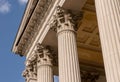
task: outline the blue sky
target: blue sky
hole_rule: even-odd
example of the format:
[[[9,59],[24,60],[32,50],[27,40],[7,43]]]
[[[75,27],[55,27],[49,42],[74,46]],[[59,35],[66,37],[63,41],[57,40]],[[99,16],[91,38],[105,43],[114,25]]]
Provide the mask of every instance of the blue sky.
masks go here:
[[[21,57],[12,53],[11,50],[16,34],[21,21],[22,17],[26,4],[27,1],[25,0],[0,0],[0,82],[24,82],[24,78],[21,75],[21,73],[24,69],[24,62],[25,58],[23,57]]]
[[[21,74],[24,69],[24,65],[25,57],[21,57],[12,53],[11,51],[14,40],[18,29],[24,12],[24,10],[26,6],[27,0],[0,0],[0,82],[25,82],[23,76],[22,78]],[[58,82],[58,78],[56,76],[55,78],[55,82]]]

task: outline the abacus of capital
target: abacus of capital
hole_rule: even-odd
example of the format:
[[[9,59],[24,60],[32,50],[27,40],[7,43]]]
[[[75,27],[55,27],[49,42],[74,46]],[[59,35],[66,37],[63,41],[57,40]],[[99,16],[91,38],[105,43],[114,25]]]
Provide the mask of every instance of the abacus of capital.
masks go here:
[[[120,31],[120,16],[119,18],[120,10],[120,0],[35,0],[29,0],[19,30],[16,38],[14,43],[12,51],[15,53],[26,57],[25,65],[25,69],[22,74],[26,82],[54,82],[54,75],[59,75],[59,82],[120,82],[120,74],[119,70],[120,66],[120,34],[119,29]]]

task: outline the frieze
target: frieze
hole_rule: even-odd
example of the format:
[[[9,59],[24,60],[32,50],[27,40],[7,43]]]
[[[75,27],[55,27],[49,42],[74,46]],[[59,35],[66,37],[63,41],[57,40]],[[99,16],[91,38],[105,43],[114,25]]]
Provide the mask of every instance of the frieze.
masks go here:
[[[28,22],[27,29],[25,31],[24,35],[21,40],[19,44],[18,49],[16,53],[21,55],[21,56],[26,54],[30,48],[30,47],[32,44],[32,43],[34,40],[36,36],[34,36],[38,33],[39,29],[38,26],[41,22],[41,21],[43,18],[45,14],[48,9],[48,8],[51,4],[52,0],[39,0],[39,2],[38,2],[36,7],[31,17],[30,22],[29,24]],[[22,44],[22,48],[21,46]]]

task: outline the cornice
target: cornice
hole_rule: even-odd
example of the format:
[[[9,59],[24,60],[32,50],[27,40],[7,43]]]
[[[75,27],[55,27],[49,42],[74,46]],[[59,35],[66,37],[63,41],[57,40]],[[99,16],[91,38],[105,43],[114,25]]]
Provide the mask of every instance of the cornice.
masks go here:
[[[27,4],[26,8],[24,12],[24,14],[22,18],[21,23],[20,25],[15,39],[12,50],[15,54],[16,53],[18,44],[19,44],[20,40],[21,39],[25,29],[26,29],[27,24],[30,19],[35,7],[37,2],[39,1],[37,0],[29,0]]]
[[[38,29],[32,33],[35,33],[34,37],[31,37],[33,38],[29,40],[31,41],[27,42],[28,43],[28,47],[25,48],[27,49],[24,49],[25,51],[22,55],[26,56],[25,55],[27,56],[27,59],[33,52],[35,48],[36,43],[42,43],[43,40],[50,28],[49,23],[51,20],[51,16],[52,18],[56,11],[56,6],[60,5],[61,7],[65,1],[66,0],[52,0],[50,4],[49,3],[49,7],[45,12],[44,17],[42,18],[39,17],[39,19],[42,21],[39,22]]]
[[[36,4],[36,5],[33,10],[32,10],[28,12],[31,13],[29,12],[33,11],[26,26],[22,26],[27,29],[24,29],[24,32],[22,31],[23,32],[21,37],[18,38],[20,38],[17,43],[17,50],[13,51],[15,50],[12,51],[15,52],[17,54],[23,55],[27,55],[26,54],[30,47],[32,42],[35,38],[35,36],[38,32],[39,28],[40,30],[39,25],[44,17],[45,14],[51,4],[53,0],[39,0]],[[24,20],[21,21],[24,22]],[[33,5],[35,5],[34,3]],[[22,28],[21,26],[20,28]]]

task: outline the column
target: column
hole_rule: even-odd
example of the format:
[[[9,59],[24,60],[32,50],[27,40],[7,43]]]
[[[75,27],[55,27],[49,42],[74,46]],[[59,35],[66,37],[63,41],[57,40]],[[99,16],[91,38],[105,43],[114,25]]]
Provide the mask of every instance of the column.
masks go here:
[[[37,74],[36,67],[36,63],[37,62],[28,60],[26,63],[26,69],[24,70],[22,75],[23,75],[24,78],[25,76],[25,81],[28,82],[37,82]]]
[[[68,11],[60,7],[58,7],[57,10],[57,12],[54,18],[55,19],[53,23],[51,24],[51,28],[55,29],[57,30],[58,42],[58,51],[59,67],[59,81],[62,82],[81,82],[80,74],[80,70],[78,56],[76,41],[76,31],[77,29],[76,24],[77,18],[81,18],[80,17],[76,15],[76,17]],[[80,13],[79,15],[81,15]]]
[[[106,75],[107,81],[108,82],[120,82],[120,0],[95,0],[96,9],[98,22],[100,37],[102,49],[104,62]]]
[[[50,47],[46,46],[48,47],[44,47],[40,44],[37,44],[36,55],[37,53],[37,82],[53,82],[53,70],[52,66],[53,67],[52,60],[53,56],[52,58],[52,52],[51,54],[52,50],[51,52]]]

